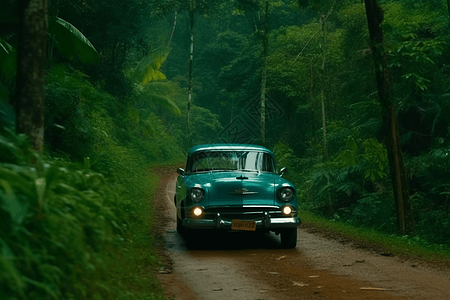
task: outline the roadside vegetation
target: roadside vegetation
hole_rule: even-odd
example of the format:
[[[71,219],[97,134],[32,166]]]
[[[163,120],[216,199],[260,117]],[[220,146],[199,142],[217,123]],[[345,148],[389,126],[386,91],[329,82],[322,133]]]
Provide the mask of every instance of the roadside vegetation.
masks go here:
[[[147,167],[128,161],[134,172],[119,171],[115,173],[121,180],[109,178],[91,169],[88,163],[81,165],[59,158],[43,157],[30,150],[26,137],[6,131],[0,140],[0,147],[2,155],[0,169],[0,217],[0,290],[3,299],[163,299],[163,293],[153,271],[158,268],[158,262],[151,246],[152,239],[149,218],[153,215],[151,201],[158,182],[158,177],[150,173]],[[127,160],[129,156],[123,156],[121,160]],[[28,164],[33,159],[33,165]]]
[[[303,224],[307,227],[313,226],[320,234],[321,229],[324,236],[340,240],[347,238],[350,243],[356,243],[357,247],[371,251],[373,249],[377,253],[388,256],[394,255],[402,258],[428,262],[440,266],[445,265],[450,267],[450,247],[443,244],[431,244],[419,236],[415,236],[383,233],[378,230],[362,227],[355,226],[349,223],[345,223],[322,217],[312,214],[306,210],[301,210],[299,213],[302,219]],[[337,239],[334,233],[338,233],[340,235]],[[357,245],[362,242],[364,246]]]
[[[151,229],[152,217],[151,196],[158,183],[157,176],[149,172],[151,167],[184,161],[187,149],[192,145],[214,142],[257,143],[273,150],[281,167],[287,167],[286,177],[296,185],[303,218],[311,222],[382,244],[395,253],[448,260],[450,241],[450,137],[449,13],[446,0],[378,0],[385,17],[383,22],[385,63],[374,63],[373,52],[378,49],[370,43],[365,5],[358,0],[280,0],[224,0],[110,1],[48,1],[48,29],[39,37],[47,42],[47,49],[27,49],[41,55],[42,61],[32,65],[40,67],[43,76],[36,76],[20,67],[25,44],[21,43],[18,28],[28,29],[17,15],[19,0],[6,0],[0,14],[0,299],[160,299],[162,290],[150,271],[159,268],[152,249]],[[390,102],[395,105],[404,165],[401,175],[409,184],[405,208],[412,208],[406,235],[398,235],[399,229],[396,186],[392,184],[389,146],[375,72],[382,69],[391,75]],[[26,99],[24,90],[32,87],[38,90]]]

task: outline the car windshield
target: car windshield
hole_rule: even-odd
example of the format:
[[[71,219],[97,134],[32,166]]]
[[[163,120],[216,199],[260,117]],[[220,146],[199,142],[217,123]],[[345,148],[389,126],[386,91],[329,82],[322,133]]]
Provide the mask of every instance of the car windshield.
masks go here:
[[[188,167],[188,172],[195,173],[195,172],[218,171],[231,171],[236,170],[254,172],[275,172],[275,166],[274,161],[271,155],[267,153],[255,151],[205,151],[203,152],[199,152],[192,154]]]

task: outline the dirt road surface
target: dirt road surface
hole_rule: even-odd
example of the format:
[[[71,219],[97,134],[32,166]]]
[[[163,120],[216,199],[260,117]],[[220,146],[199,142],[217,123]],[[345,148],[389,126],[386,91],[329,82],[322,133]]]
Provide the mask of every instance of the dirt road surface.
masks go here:
[[[428,266],[423,263],[404,259],[392,255],[373,245],[362,245],[341,237],[319,232],[313,228],[303,225],[298,228],[298,243],[296,249],[280,249],[279,236],[271,234],[239,233],[217,233],[203,234],[196,239],[195,249],[187,248],[184,238],[176,232],[176,211],[173,203],[176,175],[175,169],[160,169],[161,180],[154,203],[158,218],[154,230],[155,243],[164,265],[158,276],[164,286],[168,299],[215,299],[372,299],[385,299],[450,300],[450,270],[445,266]]]

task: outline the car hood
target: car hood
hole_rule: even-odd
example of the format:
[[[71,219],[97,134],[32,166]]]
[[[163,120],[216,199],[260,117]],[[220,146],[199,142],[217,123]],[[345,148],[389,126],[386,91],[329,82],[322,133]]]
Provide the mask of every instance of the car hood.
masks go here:
[[[228,172],[217,172],[197,174],[193,176],[197,185],[201,185],[206,192],[206,196],[202,203],[204,205],[229,205],[233,206],[238,205],[276,205],[276,190],[280,182],[280,178],[277,174],[271,173],[243,172]]]

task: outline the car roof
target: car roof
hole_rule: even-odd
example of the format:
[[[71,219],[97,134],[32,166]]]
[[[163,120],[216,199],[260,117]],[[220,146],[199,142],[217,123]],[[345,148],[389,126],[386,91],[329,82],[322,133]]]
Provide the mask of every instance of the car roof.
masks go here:
[[[202,145],[198,145],[193,147],[189,149],[189,154],[200,151],[211,151],[215,150],[220,151],[228,150],[235,151],[239,151],[244,150],[249,151],[260,151],[268,153],[272,155],[274,154],[268,149],[262,146],[249,144],[204,144]]]

